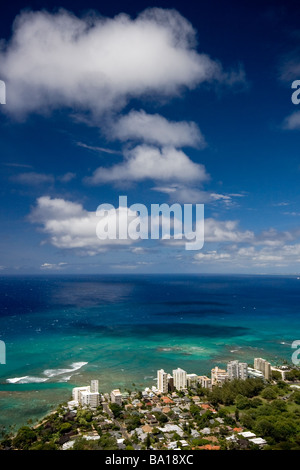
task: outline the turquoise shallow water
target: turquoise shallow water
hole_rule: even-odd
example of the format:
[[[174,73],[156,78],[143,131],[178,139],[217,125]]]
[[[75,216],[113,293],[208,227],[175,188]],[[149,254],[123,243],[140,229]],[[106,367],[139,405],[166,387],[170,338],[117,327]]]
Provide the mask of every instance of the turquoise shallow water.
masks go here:
[[[0,366],[0,426],[22,425],[29,419],[36,420],[44,415],[59,403],[69,399],[72,386],[86,384],[92,378],[98,378],[101,391],[106,392],[116,387],[149,386],[153,385],[157,369],[162,368],[170,372],[179,366],[190,373],[207,374],[214,365],[224,366],[229,359],[239,359],[252,363],[254,357],[261,356],[275,364],[285,359],[290,361],[292,353],[291,343],[300,337],[300,281],[296,277],[210,276],[114,276],[108,277],[98,276],[39,277],[0,278],[1,317],[1,339],[5,341],[7,349],[7,364]]]

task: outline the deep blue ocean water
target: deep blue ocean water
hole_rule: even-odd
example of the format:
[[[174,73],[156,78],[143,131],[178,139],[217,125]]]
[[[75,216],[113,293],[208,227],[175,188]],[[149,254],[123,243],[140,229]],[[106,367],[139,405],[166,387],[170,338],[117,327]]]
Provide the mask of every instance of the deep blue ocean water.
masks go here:
[[[276,364],[291,360],[293,340],[300,339],[300,280],[295,276],[263,276],[155,275],[87,276],[0,277],[0,339],[6,342],[6,365],[0,365],[0,425],[18,425],[40,418],[58,404],[69,399],[72,387],[87,384],[92,377],[99,379],[100,391],[106,392],[116,387],[151,386],[155,384],[156,370],[162,368],[170,372],[179,366],[189,373],[208,374],[213,366],[225,366],[228,360],[237,359],[252,363],[255,357],[263,357]]]

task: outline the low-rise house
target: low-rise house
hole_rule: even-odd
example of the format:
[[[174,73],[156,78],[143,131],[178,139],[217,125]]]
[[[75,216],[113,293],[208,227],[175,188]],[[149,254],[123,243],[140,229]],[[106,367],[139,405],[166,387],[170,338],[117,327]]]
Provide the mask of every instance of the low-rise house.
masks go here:
[[[215,418],[215,421],[219,422],[220,424],[224,424],[224,419],[220,417],[216,417],[218,418]]]
[[[180,426],[173,424],[166,423],[164,427],[158,427],[159,430],[164,433],[171,433],[176,432],[179,436],[183,436],[183,434],[184,434],[182,429]]]
[[[185,447],[189,446],[188,442],[185,440],[179,440],[179,441],[181,445],[181,447]]]
[[[267,444],[266,440],[265,440],[261,438],[253,438],[249,439],[249,441],[257,445],[262,446],[266,445]]]
[[[119,438],[118,440],[117,438],[117,443],[119,450],[124,450],[126,447],[124,443],[124,438]]]
[[[167,396],[162,396],[161,399],[164,403],[169,405],[170,404],[174,404],[174,401],[170,398]]]
[[[205,445],[196,447],[198,448],[196,449],[203,450],[220,450],[220,446],[216,446],[208,444]]]
[[[100,436],[98,434],[94,433],[92,434],[90,434],[82,435],[83,438],[87,440],[99,440],[100,438]]]
[[[207,435],[211,434],[211,429],[207,427],[206,427],[201,430],[200,431],[201,433]]]
[[[205,439],[211,442],[218,443],[218,438],[215,436],[206,436]]]
[[[236,442],[237,440],[237,436],[233,434],[231,436],[227,436],[225,439],[228,441]]]
[[[147,425],[142,426],[142,429],[143,433],[152,433],[153,429],[150,425],[146,424]]]
[[[155,416],[151,414],[147,414],[146,417],[147,423],[150,425],[154,426],[158,425],[158,422]]]
[[[246,432],[239,432],[238,434],[245,438],[255,438],[256,436],[255,434],[249,431],[244,431]]]
[[[71,440],[73,441],[69,441],[63,444],[62,446],[62,450],[68,450],[72,448],[73,448],[75,441],[76,440]]]

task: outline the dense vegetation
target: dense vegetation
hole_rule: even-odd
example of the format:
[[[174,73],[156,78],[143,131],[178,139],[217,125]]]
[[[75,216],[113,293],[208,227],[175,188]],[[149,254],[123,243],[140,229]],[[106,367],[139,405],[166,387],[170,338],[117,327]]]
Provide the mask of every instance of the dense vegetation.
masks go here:
[[[293,450],[300,450],[300,392],[274,375],[269,383],[265,383],[259,379],[235,380],[226,383],[221,387],[214,387],[212,391],[199,387],[188,390],[187,394],[181,393],[182,403],[189,403],[182,406],[184,439],[188,441],[190,449],[208,445],[213,442],[200,432],[206,427],[211,428],[211,435],[222,449],[255,449],[259,448],[236,433],[235,441],[225,440],[236,428],[251,431],[268,442],[264,449]],[[148,410],[146,401],[139,395],[141,407],[139,411],[131,405],[128,407],[111,404],[106,413],[101,405],[97,410],[78,409],[77,414],[70,411],[63,405],[36,426],[22,426],[16,434],[5,434],[0,443],[0,449],[37,450],[58,450],[68,441],[75,441],[74,450],[111,450],[118,449],[117,438],[125,434],[124,448],[129,449],[154,447],[158,449],[164,448],[165,442],[158,428],[168,422],[179,423],[179,417],[171,408],[169,412],[155,411],[151,414],[156,418],[156,424],[142,443],[135,432],[145,423],[145,413],[141,412]],[[194,403],[192,398],[197,395],[207,405],[205,409]],[[299,369],[290,373],[289,379],[293,381],[297,380]],[[176,432],[172,434],[171,439],[179,442],[182,438]],[[92,433],[99,439],[89,440],[85,436]]]

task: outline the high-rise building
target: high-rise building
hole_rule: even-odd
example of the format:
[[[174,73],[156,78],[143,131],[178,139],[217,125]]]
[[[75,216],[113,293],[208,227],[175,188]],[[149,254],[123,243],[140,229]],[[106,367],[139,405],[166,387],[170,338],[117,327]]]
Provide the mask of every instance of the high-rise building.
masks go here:
[[[83,392],[90,392],[90,386],[86,386],[82,387],[77,387],[73,388],[72,393],[73,400],[74,400],[79,403],[80,401],[80,393]]]
[[[84,407],[88,406],[92,408],[96,408],[99,406],[100,400],[100,396],[98,392],[81,391],[79,395],[79,401],[80,405]]]
[[[173,377],[174,385],[175,389],[179,390],[186,389],[187,387],[187,376],[186,371],[185,371],[180,368],[175,369],[177,370],[173,370]]]
[[[91,382],[91,386],[77,387],[73,388],[72,392],[72,396],[75,403],[77,403],[77,406],[80,405],[84,407],[89,406],[92,408],[96,408],[99,406],[100,400],[100,395],[98,391],[98,380],[92,380]]]
[[[97,380],[91,380],[91,392],[94,393],[98,393],[99,391],[99,381]]]
[[[119,389],[116,389],[112,391],[110,395],[111,401],[113,403],[115,403],[121,406],[122,404],[122,395]]]
[[[235,360],[234,361],[230,361],[227,365],[227,369],[228,379],[230,380],[237,379],[246,380],[248,376],[248,367],[247,363],[240,363],[239,361]]]
[[[198,376],[196,374],[192,373],[193,374],[186,374],[187,382],[187,386],[190,387],[196,386],[198,381]]]
[[[222,369],[221,369],[217,366],[211,370],[211,379],[212,385],[218,385],[223,384],[227,379],[228,381],[228,374],[226,370]]]
[[[168,392],[173,392],[174,390],[174,380],[172,375],[170,374],[169,373],[167,377],[168,383]]]
[[[166,394],[168,391],[168,374],[162,369],[157,371],[157,387],[160,392],[164,394]]]
[[[201,387],[209,389],[210,388],[211,388],[212,383],[211,379],[206,376],[198,376],[198,383],[199,383]]]
[[[265,359],[259,358],[255,358],[254,361],[254,369],[255,369],[262,372],[266,380],[269,380],[271,377],[271,364],[267,361]]]

